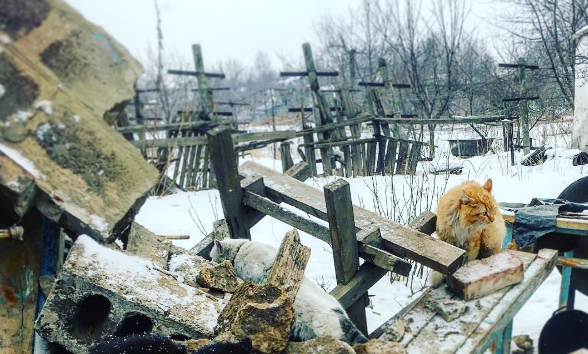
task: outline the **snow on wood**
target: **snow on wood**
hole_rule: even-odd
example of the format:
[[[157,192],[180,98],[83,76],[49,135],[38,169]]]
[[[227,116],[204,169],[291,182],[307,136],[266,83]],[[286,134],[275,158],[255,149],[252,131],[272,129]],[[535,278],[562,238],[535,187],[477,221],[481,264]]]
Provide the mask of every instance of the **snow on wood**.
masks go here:
[[[466,300],[474,299],[494,292],[510,285],[515,284],[523,280],[524,275],[523,264],[523,260],[508,252],[502,252],[484,259],[473,261],[468,263],[448,277],[448,284],[455,294]]]

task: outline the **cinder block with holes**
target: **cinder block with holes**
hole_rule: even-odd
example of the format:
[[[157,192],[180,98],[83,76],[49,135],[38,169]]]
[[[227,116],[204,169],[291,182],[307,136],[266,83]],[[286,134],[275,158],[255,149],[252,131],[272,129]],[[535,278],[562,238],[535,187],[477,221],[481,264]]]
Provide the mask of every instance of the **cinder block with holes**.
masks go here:
[[[179,282],[151,261],[104,247],[87,236],[80,236],[74,245],[59,277],[36,323],[36,330],[46,339],[57,344],[74,353],[86,353],[88,348],[96,342],[110,335],[121,336],[139,333],[154,333],[174,336],[179,339],[211,337],[219,313],[226,303],[202,291]]]

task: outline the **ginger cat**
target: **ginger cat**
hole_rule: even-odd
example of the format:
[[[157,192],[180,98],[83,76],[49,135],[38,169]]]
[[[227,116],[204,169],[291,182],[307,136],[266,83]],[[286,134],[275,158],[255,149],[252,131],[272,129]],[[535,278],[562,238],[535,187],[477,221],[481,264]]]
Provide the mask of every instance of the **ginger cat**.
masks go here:
[[[445,193],[438,202],[436,231],[438,236],[441,240],[466,250],[468,254],[468,261],[489,257],[501,250],[503,240],[506,234],[505,222],[500,212],[498,204],[491,194],[492,186],[492,180],[488,179],[483,186],[473,181],[467,181]],[[432,272],[429,278],[431,286],[436,287],[444,280],[444,276],[437,272]]]

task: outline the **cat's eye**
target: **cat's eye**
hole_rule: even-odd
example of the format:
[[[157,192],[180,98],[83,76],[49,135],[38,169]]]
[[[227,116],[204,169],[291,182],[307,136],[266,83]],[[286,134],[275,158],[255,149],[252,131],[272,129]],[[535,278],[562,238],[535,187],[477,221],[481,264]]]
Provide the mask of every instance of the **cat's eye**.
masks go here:
[[[487,211],[485,211],[480,214],[483,216],[487,216],[488,215]]]

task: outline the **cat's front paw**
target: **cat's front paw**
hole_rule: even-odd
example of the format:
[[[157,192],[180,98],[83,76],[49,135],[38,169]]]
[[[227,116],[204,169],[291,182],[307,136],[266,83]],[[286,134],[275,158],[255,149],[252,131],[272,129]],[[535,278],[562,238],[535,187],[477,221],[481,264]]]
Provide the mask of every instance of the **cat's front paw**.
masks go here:
[[[443,274],[436,271],[432,271],[429,275],[428,280],[429,283],[432,288],[436,288],[440,286],[445,280],[446,277]]]

